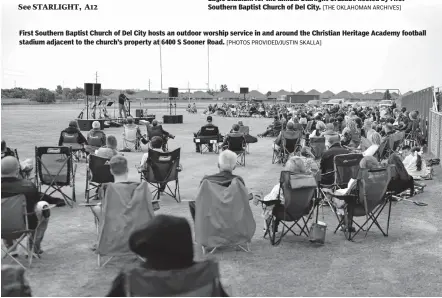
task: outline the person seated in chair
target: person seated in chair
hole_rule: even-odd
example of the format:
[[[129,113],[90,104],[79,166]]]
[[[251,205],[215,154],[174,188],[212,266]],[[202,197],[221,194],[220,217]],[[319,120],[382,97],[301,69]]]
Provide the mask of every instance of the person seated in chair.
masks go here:
[[[35,243],[32,243],[33,239],[29,239],[31,246],[34,245],[34,251],[37,255],[43,253],[41,245],[45,232],[47,228],[50,214],[50,210],[42,211],[42,208],[51,208],[53,206],[44,201],[40,201],[40,196],[37,188],[35,184],[28,180],[19,178],[19,165],[18,161],[15,157],[9,156],[1,159],[1,197],[2,199],[22,194],[26,197],[26,205],[28,216],[28,221],[29,229],[34,230],[35,235]],[[4,239],[4,243],[7,248],[10,248],[13,244],[13,240]],[[12,256],[17,255],[17,253],[13,253]]]
[[[100,148],[95,151],[95,155],[96,155],[103,158],[109,159],[116,155],[120,154],[117,150],[118,143],[116,137],[112,135],[108,135],[106,138],[106,146],[104,146]]]
[[[332,136],[336,136],[340,135],[335,131],[334,125],[333,123],[330,123],[326,124],[326,129],[325,131],[321,133],[321,136],[325,138],[325,146],[327,150],[330,146],[329,138]]]
[[[232,132],[227,134],[225,137],[223,142],[220,147],[224,148],[228,148],[228,144],[231,137],[235,138],[238,137],[242,137],[243,139],[244,145],[246,142],[245,136],[244,134],[239,132],[240,127],[238,124],[234,124],[232,127]]]
[[[136,125],[134,119],[132,116],[128,116],[126,120],[126,123],[123,128],[123,138],[126,138],[125,134],[128,133],[125,131],[131,131],[136,130],[136,140],[135,147],[136,151],[138,148],[136,147],[140,145],[139,140],[140,142],[143,138],[139,127],[137,124]],[[123,151],[131,151],[127,148],[124,148]]]
[[[393,153],[388,160],[388,164],[395,166],[392,175],[391,180],[388,187],[388,190],[399,194],[407,190],[411,191],[410,192],[410,197],[414,196],[414,179],[407,171],[401,159],[397,154]]]
[[[378,168],[381,166],[377,159],[372,156],[367,156],[362,158],[359,165],[361,169],[368,169],[370,170]],[[336,199],[338,198],[333,198],[333,202],[336,208],[337,214],[340,220],[341,221],[345,213],[344,209],[346,204],[344,200]],[[357,180],[351,178],[349,182],[346,189],[340,189],[335,192],[340,195],[349,194],[354,192],[357,184]],[[353,217],[349,213],[348,218],[349,223],[352,223]],[[356,232],[355,228],[351,225],[350,226],[351,232]],[[341,231],[344,230],[346,225],[342,226],[340,228]]]
[[[31,157],[22,161],[19,163],[20,169],[20,173],[22,178],[30,179],[32,171],[34,167],[34,161]],[[18,156],[16,156],[15,151],[14,151],[8,147],[7,147],[6,143],[3,139],[2,142],[1,146],[2,150],[2,154],[1,157],[2,159],[8,156],[16,157],[18,161]]]
[[[218,161],[218,165],[219,171],[217,174],[209,175],[204,176],[200,183],[201,184],[204,180],[208,180],[212,182],[219,183],[227,186],[231,183],[234,178],[238,178],[245,186],[245,183],[242,177],[233,174],[234,169],[236,168],[237,162],[237,154],[229,150],[224,150],[219,154]],[[190,201],[189,204],[191,214],[193,219],[195,219],[195,201]]]
[[[278,182],[272,189],[269,194],[268,194],[263,198],[262,202],[275,202],[275,204],[265,204],[263,206],[263,211],[262,215],[264,219],[264,232],[267,227],[267,221],[271,217],[273,209],[276,205],[278,208],[283,208],[285,199],[281,191],[280,194],[280,183]],[[283,170],[283,171],[287,171],[293,174],[303,174],[307,175],[309,174],[301,157],[295,156],[289,158]],[[278,229],[279,221],[275,221],[275,231],[279,230]],[[275,205],[278,200],[279,200],[279,204]],[[254,201],[255,205],[258,202]]]
[[[374,132],[369,135],[369,139],[367,140],[372,144],[363,152],[363,156],[375,156],[375,155],[379,156],[378,150],[381,144],[381,137],[379,133],[375,132]]]
[[[162,138],[158,136],[155,136],[151,139],[149,149],[151,149],[158,152],[164,153],[164,150],[162,149],[163,145],[163,140]],[[145,152],[147,153],[144,153],[141,160],[140,165],[141,170],[147,170],[146,165],[147,167],[147,163],[146,163],[149,157],[149,152]]]
[[[61,132],[58,144],[58,146],[62,146],[64,142],[65,135],[76,135],[76,142],[79,144],[83,145],[87,145],[88,143],[86,139],[78,128],[78,123],[74,120],[73,120],[69,122],[69,126]]]
[[[173,278],[182,271],[183,278],[188,274],[185,270],[197,264],[194,261],[194,252],[192,235],[192,231],[188,221],[184,218],[161,214],[155,217],[149,222],[145,228],[132,233],[129,239],[129,248],[136,254],[146,260],[137,268],[127,268],[120,272],[113,282],[107,297],[114,297],[137,296],[144,293],[127,293],[127,277],[131,271],[152,271],[157,273],[163,277],[161,283],[150,282],[147,279],[144,286],[149,287],[148,292],[151,293],[158,289],[158,294],[153,296],[176,296],[183,293],[176,293],[177,288],[186,287],[187,284],[180,285],[185,279]],[[227,297],[227,295],[223,289],[221,284],[217,284],[219,292],[210,293],[214,296]],[[194,292],[196,296],[210,296],[209,293],[200,293]],[[171,275],[165,275],[170,270]]]
[[[277,137],[273,145],[273,149],[275,150],[279,150],[282,145],[283,140],[291,140],[300,139],[302,136],[302,132],[298,130],[299,131],[294,130],[295,126],[293,122],[288,122],[286,128],[286,130],[281,131]]]
[[[219,130],[218,127],[213,124],[212,121],[213,121],[212,116],[208,116],[207,119],[207,124],[201,127],[201,129],[196,133],[194,133],[194,138],[199,137],[203,128],[211,128],[216,130],[217,132],[218,130],[218,136],[219,140],[222,136],[219,134]],[[195,143],[196,147],[196,152],[199,153],[201,148],[201,144],[199,143]],[[208,144],[209,148],[209,152],[213,152],[213,144],[209,143],[211,144]]]
[[[89,153],[93,152],[101,147],[106,145],[106,135],[101,129],[101,125],[99,121],[94,121],[92,124],[92,129],[88,132],[87,137],[88,146],[85,146],[85,150]]]
[[[153,120],[151,125],[148,121],[146,124],[147,132],[147,136],[150,141],[153,137],[157,136],[162,138],[162,144],[163,151],[167,151],[166,150],[167,143],[169,138],[173,139],[176,137],[163,129],[162,125],[159,125],[157,120]]]
[[[265,137],[270,134],[273,135],[273,133],[279,133],[282,129],[282,124],[278,116],[274,116],[274,120],[272,124],[269,126],[267,128],[265,132],[261,134],[258,134],[258,137]]]
[[[349,154],[350,150],[346,149],[341,146],[341,142],[339,136],[332,136],[329,138],[330,148],[324,152],[321,158],[320,163],[320,168],[322,176],[321,183],[325,185],[332,185],[334,182],[334,173],[332,173],[334,170],[334,157],[338,155],[345,154]]]
[[[129,171],[127,159],[123,156],[119,155],[115,155],[117,156],[112,157],[109,162],[111,174],[114,176],[114,183],[133,183],[129,181]],[[96,216],[96,217],[100,219],[102,210],[101,209],[101,203],[98,203],[96,206],[92,207],[92,211]],[[108,183],[102,185],[99,191],[99,197],[104,199],[106,190]]]

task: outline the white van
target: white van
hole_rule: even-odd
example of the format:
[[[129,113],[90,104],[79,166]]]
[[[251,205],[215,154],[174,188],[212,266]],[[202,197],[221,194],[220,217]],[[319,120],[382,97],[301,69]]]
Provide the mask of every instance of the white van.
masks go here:
[[[342,106],[344,104],[345,100],[343,99],[332,99],[322,105],[326,107],[327,108],[329,108],[336,105]]]

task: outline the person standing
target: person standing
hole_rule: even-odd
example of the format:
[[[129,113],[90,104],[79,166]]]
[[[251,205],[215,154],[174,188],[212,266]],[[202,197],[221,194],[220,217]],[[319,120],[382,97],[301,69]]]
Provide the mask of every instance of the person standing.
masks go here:
[[[118,99],[119,101],[119,115],[122,119],[124,113],[124,118],[127,118],[127,113],[125,105],[126,100],[128,100],[125,94],[124,94],[122,90],[121,92]]]

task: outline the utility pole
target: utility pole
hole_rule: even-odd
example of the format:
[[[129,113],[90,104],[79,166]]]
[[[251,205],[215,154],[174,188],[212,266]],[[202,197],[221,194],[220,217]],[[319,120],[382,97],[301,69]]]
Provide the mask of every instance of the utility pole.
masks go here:
[[[151,87],[150,89],[151,85],[151,80],[149,78],[149,93],[151,89]]]
[[[97,84],[98,82],[98,73],[97,71],[95,75],[96,81]]]

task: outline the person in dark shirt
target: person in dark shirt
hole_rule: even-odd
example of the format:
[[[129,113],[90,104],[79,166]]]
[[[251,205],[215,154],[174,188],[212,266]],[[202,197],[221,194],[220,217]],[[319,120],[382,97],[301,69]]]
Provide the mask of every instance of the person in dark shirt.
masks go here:
[[[123,297],[131,294],[135,296],[141,293],[127,293],[127,277],[131,275],[131,272],[148,271],[154,271],[159,275],[163,276],[162,282],[156,283],[153,281],[145,280],[144,285],[148,289],[150,293],[157,291],[159,295],[169,296],[181,287],[181,283],[188,280],[184,278],[171,279],[167,272],[172,270],[176,276],[181,270],[183,274],[190,274],[185,270],[197,264],[194,261],[194,252],[191,227],[186,219],[169,215],[157,215],[150,221],[146,227],[134,232],[130,237],[129,242],[129,246],[132,251],[147,260],[135,268],[127,268],[121,272],[114,280],[107,297]],[[219,293],[213,293],[217,296],[226,297],[228,296],[223,289],[221,283],[218,283]]]
[[[64,133],[72,135],[73,134],[77,134],[77,143],[80,144],[87,145],[88,143],[86,139],[78,128],[77,122],[74,120],[73,120],[69,122],[69,127],[61,131],[59,140],[58,145],[58,146],[62,146],[64,142]]]
[[[227,134],[224,139],[223,143],[222,143],[221,147],[226,148],[228,147],[228,144],[231,137],[242,137],[243,139],[244,145],[246,142],[245,136],[244,134],[239,132],[240,127],[238,124],[234,124],[232,127],[232,132]]]
[[[219,130],[218,127],[213,124],[212,121],[213,121],[212,116],[208,116],[207,119],[207,124],[201,127],[199,131],[197,133],[193,133],[195,138],[201,136],[201,132],[203,128],[212,128],[218,132],[218,136],[219,140],[223,137],[219,134]],[[201,144],[199,143],[195,143],[196,147],[196,152],[199,153],[200,151]],[[211,144],[208,144],[209,148],[209,152],[213,152],[213,144],[209,143]]]
[[[278,135],[282,129],[282,124],[278,116],[274,116],[274,122],[270,125],[264,133],[258,135],[258,137],[265,137],[270,134],[275,133]]]
[[[41,241],[43,240],[44,234],[48,224],[48,218],[43,217],[39,218],[35,212],[35,207],[40,199],[38,190],[34,183],[25,179],[18,178],[19,172],[19,164],[16,158],[11,156],[1,159],[1,173],[2,177],[1,190],[1,199],[15,196],[21,194],[25,195],[27,208],[29,229],[33,230],[36,229],[36,238],[34,250],[37,254],[42,254],[41,245]],[[14,243],[10,240],[5,240],[5,247],[11,247]]]
[[[156,136],[161,137],[162,141],[162,148],[164,152],[166,152],[167,144],[169,138],[175,139],[174,138],[176,137],[163,129],[162,125],[159,125],[157,120],[153,120],[151,125],[147,120],[146,126],[148,139],[150,140],[154,137]]]
[[[324,152],[321,158],[320,165],[321,172],[322,176],[321,180],[321,184],[328,185],[332,185],[334,182],[334,173],[329,173],[334,171],[334,157],[338,155],[345,154],[349,154],[350,150],[341,147],[340,140],[339,136],[330,136],[329,140],[330,148]],[[331,174],[323,175],[327,173]]]
[[[120,118],[123,118],[123,114],[124,114],[124,118],[127,118],[127,113],[125,105],[125,101],[128,100],[128,99],[123,92],[121,92],[118,98],[119,104],[119,114]]]

